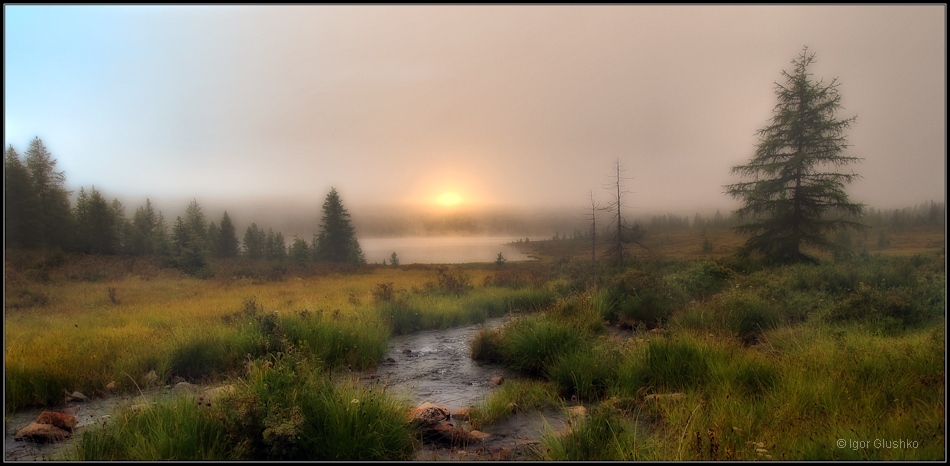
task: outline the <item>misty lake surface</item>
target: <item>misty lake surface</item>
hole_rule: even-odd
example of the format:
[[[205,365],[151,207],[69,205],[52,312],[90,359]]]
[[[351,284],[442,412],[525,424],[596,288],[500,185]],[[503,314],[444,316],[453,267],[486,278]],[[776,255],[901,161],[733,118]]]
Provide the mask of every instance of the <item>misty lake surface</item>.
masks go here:
[[[508,262],[533,260],[533,258],[520,252],[517,248],[508,244],[520,240],[524,240],[526,237],[500,236],[424,236],[420,237],[400,237],[360,238],[359,242],[366,259],[367,263],[390,263],[392,252],[396,253],[400,264],[447,264],[496,262],[499,251]],[[531,241],[539,239],[528,237]]]

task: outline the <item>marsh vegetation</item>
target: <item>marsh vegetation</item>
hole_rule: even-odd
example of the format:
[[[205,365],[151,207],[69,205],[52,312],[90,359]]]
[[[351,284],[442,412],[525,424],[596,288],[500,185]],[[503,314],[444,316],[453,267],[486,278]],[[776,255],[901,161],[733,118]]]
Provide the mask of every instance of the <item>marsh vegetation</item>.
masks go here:
[[[60,407],[65,389],[102,397],[172,384],[175,380],[232,386],[234,390],[211,405],[183,396],[143,410],[125,410],[100,426],[86,428],[69,458],[91,460],[411,459],[422,439],[405,420],[411,401],[362,384],[333,381],[333,372],[372,369],[383,362],[390,337],[430,329],[446,329],[508,315],[508,324],[479,331],[470,342],[475,362],[498,364],[521,375],[471,407],[471,425],[487,430],[518,412],[586,407],[587,415],[572,420],[569,431],[546,430],[531,452],[536,459],[695,460],[819,459],[936,460],[945,458],[945,256],[942,249],[906,254],[860,254],[848,259],[827,257],[819,264],[769,265],[753,259],[701,254],[699,236],[693,234],[694,256],[636,256],[621,267],[590,269],[584,241],[537,241],[519,245],[543,256],[541,261],[437,266],[283,266],[212,260],[213,276],[199,279],[145,258],[9,251],[5,259],[5,400],[8,411]],[[837,439],[872,442],[861,448],[838,448]],[[875,447],[873,440],[903,441],[904,448]],[[907,238],[929,235],[921,229]]]

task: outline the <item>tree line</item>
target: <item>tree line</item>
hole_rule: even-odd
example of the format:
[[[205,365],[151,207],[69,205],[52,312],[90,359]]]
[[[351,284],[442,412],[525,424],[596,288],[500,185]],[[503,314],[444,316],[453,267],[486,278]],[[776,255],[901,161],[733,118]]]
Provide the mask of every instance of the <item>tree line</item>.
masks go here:
[[[4,153],[4,248],[9,249],[49,249],[92,254],[150,256],[160,258],[188,272],[205,270],[210,258],[226,259],[242,257],[252,260],[292,261],[301,265],[311,262],[330,262],[364,264],[365,260],[349,214],[335,188],[331,188],[323,204],[319,227],[311,242],[295,237],[289,247],[282,233],[260,227],[252,222],[239,241],[235,225],[226,210],[217,222],[208,219],[197,200],[193,200],[182,215],[169,222],[160,210],[156,210],[149,199],[128,218],[122,203],[116,199],[108,201],[96,187],[80,188],[74,205],[70,200],[71,193],[65,187],[65,173],[56,169],[56,161],[39,137],[35,137],[22,157],[11,144]]]

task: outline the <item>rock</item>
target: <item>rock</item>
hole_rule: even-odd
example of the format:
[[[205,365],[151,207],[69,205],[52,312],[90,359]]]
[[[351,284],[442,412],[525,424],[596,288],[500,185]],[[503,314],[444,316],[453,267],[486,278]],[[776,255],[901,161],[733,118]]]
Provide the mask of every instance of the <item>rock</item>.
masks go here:
[[[671,401],[675,401],[683,399],[686,396],[682,393],[671,393],[667,394],[649,394],[644,397],[644,401],[656,401],[656,402],[669,400]]]
[[[582,406],[572,406],[567,408],[567,413],[568,411],[569,418],[574,419],[583,418],[587,416],[587,411],[586,407]]]
[[[502,384],[504,381],[504,377],[501,375],[496,375],[492,377],[491,378],[489,382],[491,386],[498,386]]]
[[[186,381],[185,380],[183,377],[182,377],[177,375],[173,377],[172,376],[171,383],[176,385],[181,383]]]
[[[130,406],[126,408],[128,412],[133,413],[137,413],[141,412],[146,411],[152,408],[152,406],[156,404],[156,402],[141,402],[143,403],[138,403]]]
[[[448,421],[451,416],[450,410],[442,406],[438,406],[430,402],[426,401],[410,411],[409,416],[410,422],[420,426],[434,426],[443,421]]]
[[[616,327],[623,330],[631,330],[636,328],[637,322],[628,318],[624,316],[620,316],[615,324]]]
[[[106,391],[112,391],[116,389],[116,382],[114,381],[112,381],[106,385],[105,388]]]
[[[69,432],[51,424],[43,424],[36,422],[32,422],[17,432],[14,437],[17,441],[27,440],[39,443],[50,443],[64,440],[72,435]]]
[[[43,424],[52,425],[68,432],[72,432],[78,423],[78,419],[75,415],[64,413],[43,411],[38,417],[35,422],[39,424]]]
[[[388,358],[384,361],[388,364],[395,364],[396,362],[393,358],[389,357],[386,357]]]
[[[429,439],[443,443],[447,443],[454,446],[467,445],[480,442],[490,435],[479,431],[467,431],[449,421],[442,421],[431,427],[424,435]]]
[[[203,398],[209,402],[216,400],[221,397],[231,393],[234,391],[234,386],[230,384],[221,386],[210,388],[205,389],[202,393]]]
[[[176,384],[172,389],[179,391],[185,391],[196,392],[201,388],[197,385],[193,384],[183,381]]]
[[[500,447],[491,451],[491,459],[498,461],[511,461],[514,457],[514,451],[508,448],[504,447]]]
[[[69,401],[85,402],[89,399],[82,393],[78,391],[73,391],[69,396]]]
[[[470,420],[470,410],[467,408],[461,408],[451,415],[452,418],[464,421]]]
[[[517,413],[520,409],[520,408],[516,403],[512,402],[510,402],[506,407],[508,411],[512,414],[513,414]]]

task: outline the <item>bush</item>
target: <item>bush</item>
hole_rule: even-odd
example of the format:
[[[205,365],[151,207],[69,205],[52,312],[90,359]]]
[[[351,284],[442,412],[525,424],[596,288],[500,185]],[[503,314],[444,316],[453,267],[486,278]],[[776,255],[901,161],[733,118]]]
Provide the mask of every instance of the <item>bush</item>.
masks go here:
[[[607,286],[607,301],[614,304],[614,311],[609,314],[616,319],[623,317],[633,324],[646,326],[652,328],[657,327],[667,320],[672,312],[673,307],[672,292],[656,273],[649,273],[638,270],[630,269],[614,279]]]
[[[689,268],[684,275],[682,286],[690,298],[695,298],[704,299],[720,291],[727,284],[734,274],[731,270],[713,261],[702,261],[690,264]]]
[[[437,272],[436,283],[428,283],[427,288],[432,292],[450,294],[456,296],[460,296],[466,293],[472,289],[469,276],[460,270],[451,271],[446,267],[437,267]]]

